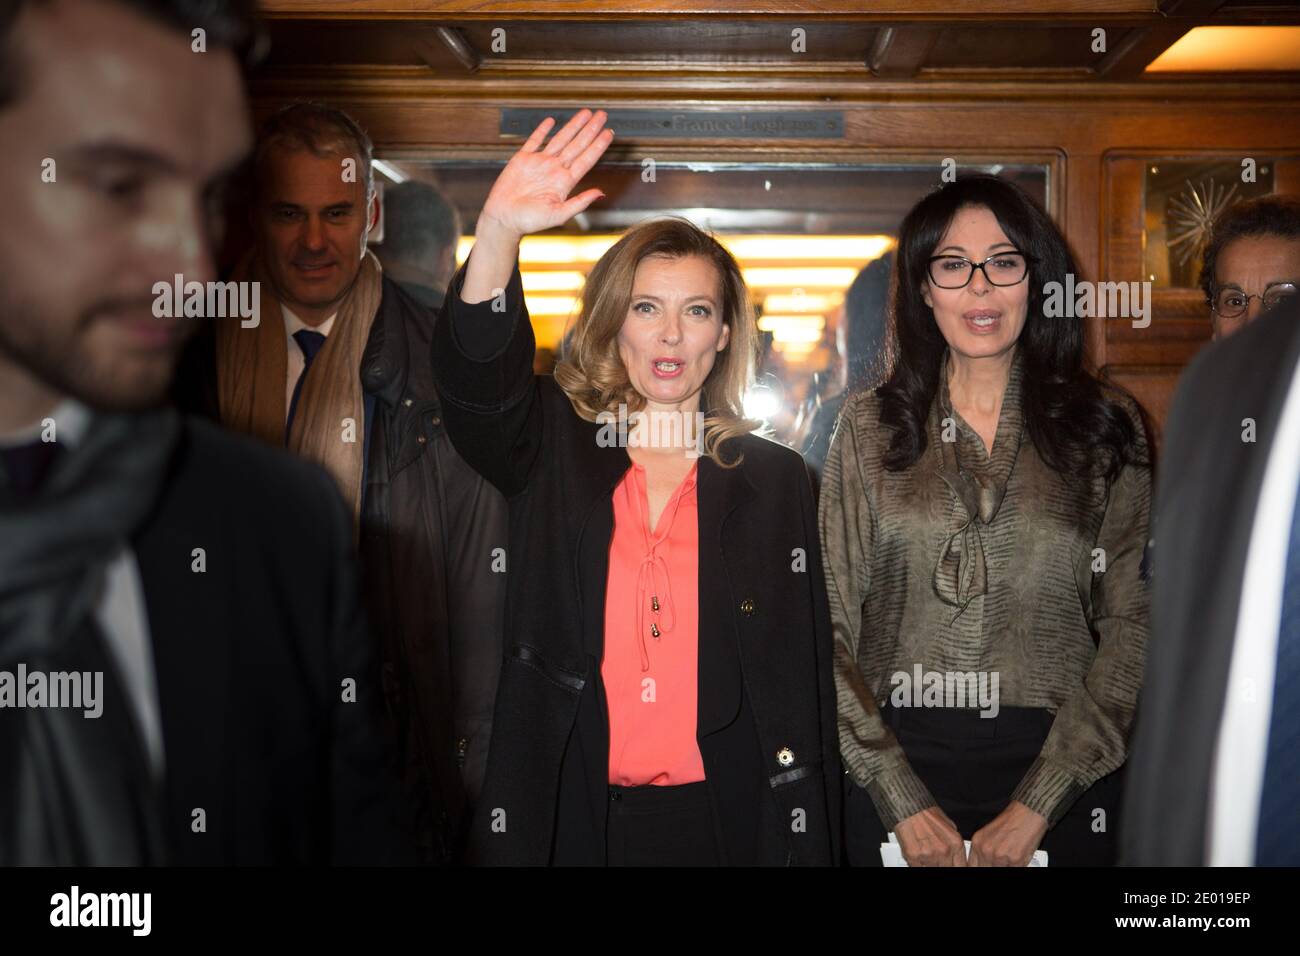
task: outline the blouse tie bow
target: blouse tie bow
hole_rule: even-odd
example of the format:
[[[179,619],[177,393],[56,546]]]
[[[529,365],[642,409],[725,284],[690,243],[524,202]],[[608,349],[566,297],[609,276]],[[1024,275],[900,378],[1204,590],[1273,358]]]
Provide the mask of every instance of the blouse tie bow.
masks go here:
[[[657,640],[661,632],[672,632],[675,622],[675,615],[667,564],[656,548],[652,548],[640,561],[637,582],[637,627],[642,672],[649,671],[650,663],[646,638],[648,634]],[[647,624],[647,614],[654,618]]]
[[[941,600],[963,612],[973,598],[988,592],[987,564],[980,526],[990,524],[998,512],[1005,493],[1005,487],[957,469],[954,462],[946,462],[938,473],[953,493],[959,507],[954,509],[961,523],[946,539],[934,571],[933,582],[935,590]]]

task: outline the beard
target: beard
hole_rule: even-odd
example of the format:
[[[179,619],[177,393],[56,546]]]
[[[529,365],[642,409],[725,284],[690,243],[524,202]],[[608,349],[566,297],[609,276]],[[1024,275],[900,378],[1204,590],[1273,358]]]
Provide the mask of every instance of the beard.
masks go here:
[[[164,404],[183,340],[170,349],[145,352],[124,347],[104,328],[110,321],[99,316],[127,303],[122,300],[106,300],[83,310],[73,321],[63,320],[33,304],[0,297],[0,355],[46,386],[94,409],[112,412],[141,411]],[[109,333],[107,341],[97,341],[98,330]]]

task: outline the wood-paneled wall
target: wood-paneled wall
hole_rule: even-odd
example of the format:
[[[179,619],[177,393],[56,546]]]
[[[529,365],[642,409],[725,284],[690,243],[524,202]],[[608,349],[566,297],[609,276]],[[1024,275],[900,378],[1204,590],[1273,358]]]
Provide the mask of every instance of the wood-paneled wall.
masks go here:
[[[609,69],[538,63],[459,76],[400,66],[280,69],[263,74],[253,82],[255,112],[259,117],[287,100],[312,97],[343,108],[362,122],[383,154],[505,159],[520,140],[499,135],[499,110],[508,107],[556,108],[837,109],[845,115],[843,140],[817,141],[660,140],[627,134],[616,138],[612,154],[618,158],[801,159],[814,153],[820,162],[903,162],[935,165],[937,182],[941,163],[1035,162],[1048,164],[1051,209],[1071,241],[1086,278],[1098,281],[1141,281],[1142,165],[1149,160],[1218,156],[1228,160],[1300,158],[1300,90],[1290,77],[1205,77],[1105,82],[1036,81],[1031,71],[1019,78],[892,80],[847,70],[663,69],[624,63]],[[1160,427],[1180,368],[1209,338],[1208,312],[1194,295],[1160,295],[1150,327],[1136,330],[1127,319],[1090,320],[1089,343],[1093,365],[1136,393]],[[1278,165],[1274,184],[1278,191],[1300,192],[1300,163]],[[274,0],[278,10],[293,10],[293,0]]]

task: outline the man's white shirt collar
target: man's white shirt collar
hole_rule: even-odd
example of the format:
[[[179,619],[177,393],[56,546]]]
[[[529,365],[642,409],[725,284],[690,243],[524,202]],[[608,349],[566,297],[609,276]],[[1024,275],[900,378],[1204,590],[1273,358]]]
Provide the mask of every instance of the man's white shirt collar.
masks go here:
[[[306,329],[317,332],[327,337],[330,333],[338,313],[336,312],[318,326],[313,327],[306,323],[285,305],[281,304],[282,315],[286,330],[286,335],[291,339],[296,332]]]
[[[13,447],[33,442],[41,438],[45,431],[47,421],[54,421],[54,439],[68,447],[72,447],[79,443],[84,437],[92,416],[91,409],[72,398],[64,398],[54,409],[39,420],[12,432],[0,434],[0,447]]]

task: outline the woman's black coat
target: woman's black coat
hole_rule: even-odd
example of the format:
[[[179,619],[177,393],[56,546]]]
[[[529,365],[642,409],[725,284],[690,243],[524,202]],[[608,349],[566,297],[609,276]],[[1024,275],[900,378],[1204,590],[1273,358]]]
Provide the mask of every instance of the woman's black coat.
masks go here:
[[[613,528],[612,492],[631,464],[625,449],[598,444],[599,425],[580,418],[552,378],[533,376],[534,340],[517,269],[502,297],[472,306],[460,301],[463,268],[454,279],[433,340],[433,363],[448,432],[462,457],[510,499],[507,633],[484,789],[470,831],[469,861],[490,864],[604,864],[608,782],[607,708],[600,676],[609,546]],[[725,862],[736,866],[838,863],[840,775],[832,667],[832,639],[810,481],[800,455],[772,441],[747,435],[729,445],[743,450],[744,463],[728,470],[701,456],[697,479],[699,527],[699,683],[697,733]],[[463,560],[491,561],[491,555],[463,555]]]

